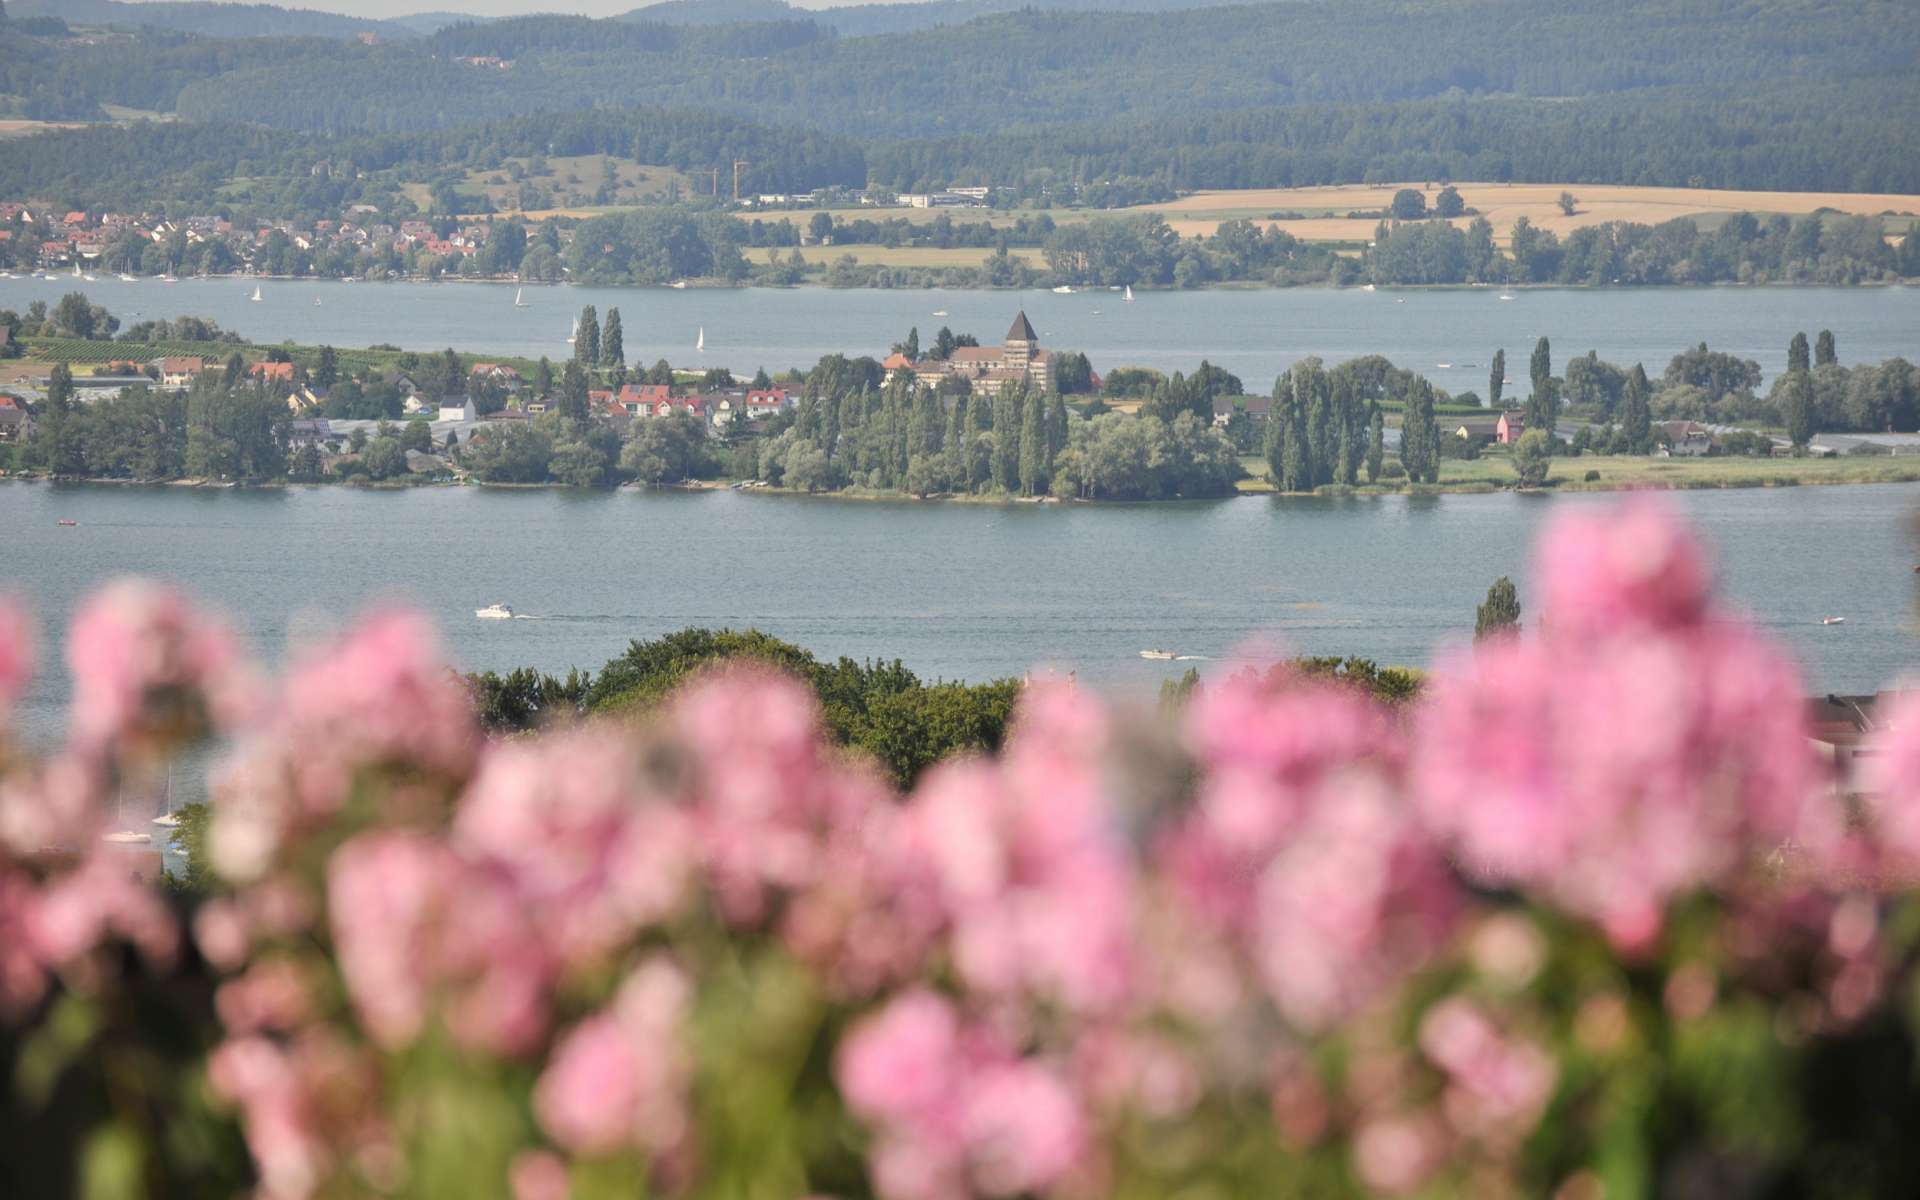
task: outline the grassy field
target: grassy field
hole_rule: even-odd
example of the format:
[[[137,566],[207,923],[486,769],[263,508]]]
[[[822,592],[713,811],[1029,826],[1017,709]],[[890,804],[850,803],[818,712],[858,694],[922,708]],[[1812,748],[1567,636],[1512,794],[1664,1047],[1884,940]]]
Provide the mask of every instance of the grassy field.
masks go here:
[[[1920,482],[1920,456],[1846,456],[1831,458],[1753,458],[1741,457],[1673,458],[1585,455],[1554,459],[1545,488],[1555,491],[1646,489],[1702,489],[1897,482]],[[1505,455],[1488,455],[1474,461],[1444,460],[1439,484],[1421,491],[1477,492],[1512,488],[1517,480],[1510,461]],[[1238,484],[1242,493],[1272,493],[1263,459],[1242,457],[1242,464],[1252,477]],[[1404,479],[1395,487],[1358,488],[1361,493],[1407,491]],[[1597,480],[1585,478],[1591,471],[1598,474]]]
[[[888,247],[876,243],[804,247],[801,252],[810,263],[830,264],[844,256],[851,255],[861,264],[904,268],[978,266],[994,252],[990,249],[961,247],[947,248],[914,246]],[[750,261],[763,261],[767,251],[756,249],[747,252]],[[1035,251],[1028,251],[1027,256],[1032,266],[1042,266]],[[783,259],[792,253],[783,249],[780,254]]]
[[[484,196],[497,214],[516,213],[523,182],[546,188],[556,200],[555,208],[527,211],[519,214],[535,222],[552,216],[583,217],[664,200],[673,192],[685,198],[704,193],[711,187],[711,178],[694,178],[672,168],[639,164],[616,156],[599,154],[579,156],[554,156],[546,159],[546,171],[532,174],[528,158],[507,159],[500,169],[468,172],[455,188],[463,196]],[[426,183],[403,184],[402,191],[424,209],[430,207],[430,190]],[[613,170],[611,203],[600,205],[587,203],[600,187],[610,164]],[[511,167],[520,169],[521,179],[514,179]]]
[[[1652,224],[1684,216],[1711,227],[1735,212],[1800,215],[1824,209],[1850,214],[1890,216],[1889,229],[1903,231],[1920,218],[1920,195],[1851,193],[1768,192],[1575,184],[1508,184],[1467,182],[1455,184],[1467,206],[1490,219],[1503,244],[1520,217],[1563,236],[1572,229],[1613,220]],[[1436,185],[1414,182],[1382,185],[1202,191],[1165,203],[1118,211],[1125,213],[1158,212],[1181,235],[1211,234],[1222,220],[1245,219],[1285,229],[1305,241],[1363,243],[1371,238],[1376,218],[1348,218],[1346,212],[1383,210],[1402,186],[1421,189],[1431,204],[1440,190]],[[928,210],[853,208],[829,210],[836,220],[879,219],[904,216],[917,223],[931,222],[937,214]],[[1010,223],[1013,215],[986,209],[941,209],[956,223]],[[742,219],[783,220],[804,226],[813,216],[812,209],[790,212],[742,213]],[[1064,223],[1110,214],[1102,210],[1048,209],[1053,221]],[[1577,199],[1574,216],[1564,215],[1556,202],[1562,191],[1571,192]],[[1297,219],[1271,220],[1269,215],[1277,212],[1298,213]]]

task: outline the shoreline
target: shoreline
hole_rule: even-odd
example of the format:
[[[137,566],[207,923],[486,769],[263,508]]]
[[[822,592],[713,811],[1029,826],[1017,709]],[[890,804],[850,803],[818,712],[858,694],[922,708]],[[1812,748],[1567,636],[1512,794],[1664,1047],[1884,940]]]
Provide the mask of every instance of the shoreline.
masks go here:
[[[213,491],[260,492],[337,488],[396,493],[416,490],[469,488],[488,491],[626,494],[665,493],[763,495],[792,499],[871,503],[928,503],[1052,507],[1097,506],[1115,507],[1177,503],[1214,503],[1243,499],[1379,498],[1401,496],[1582,493],[1778,489],[1805,487],[1920,484],[1920,464],[1876,477],[1845,477],[1784,473],[1740,479],[1555,480],[1537,487],[1504,486],[1481,479],[1395,487],[1327,485],[1312,491],[1280,491],[1255,480],[1227,495],[1136,500],[1042,497],[949,493],[925,495],[864,490],[808,492],[773,486],[737,489],[728,481],[700,481],[670,485],[621,484],[608,488],[582,488],[560,483],[495,483],[467,480],[404,482],[276,481],[140,480],[110,477],[54,478],[42,474],[0,474],[0,484],[33,484],[69,488],[180,488]]]

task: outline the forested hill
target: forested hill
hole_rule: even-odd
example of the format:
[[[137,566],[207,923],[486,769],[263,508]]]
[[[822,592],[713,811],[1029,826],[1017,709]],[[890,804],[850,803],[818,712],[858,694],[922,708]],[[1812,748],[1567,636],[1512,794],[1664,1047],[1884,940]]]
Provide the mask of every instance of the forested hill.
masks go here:
[[[962,24],[984,16],[1023,11],[1070,12],[1169,12],[1217,6],[1221,0],[898,0],[894,2],[847,5],[824,9],[804,9],[781,0],[663,0],[625,14],[621,20],[677,24],[722,24],[753,21],[809,19],[844,36],[873,36]],[[1272,3],[1317,3],[1321,0],[1268,0]]]
[[[398,23],[274,5],[182,0],[130,3],[119,0],[13,0],[6,10],[16,18],[43,16],[59,17],[70,24],[111,25],[133,29],[150,28],[215,37],[311,36],[346,39],[368,30],[386,38],[414,37],[415,31]]]
[[[157,206],[201,211],[224,204],[243,204],[264,212],[327,213],[358,201],[385,202],[399,180],[426,180],[472,168],[492,170],[514,156],[610,154],[633,161],[692,170],[740,158],[752,163],[749,182],[762,189],[807,190],[824,186],[862,187],[868,174],[861,147],[845,138],[788,127],[766,126],[714,113],[648,109],[610,109],[543,114],[431,133],[330,138],[236,125],[153,123],[72,130],[0,143],[0,194],[53,198],[82,207],[142,210]]]
[[[1913,63],[1920,60],[1920,8],[1906,0],[1866,0],[1840,7],[1817,0],[1571,0],[1549,6],[1530,0],[1356,0],[1338,5],[1274,5],[1144,14],[1020,12],[914,33],[871,38],[810,36],[795,22],[694,28],[538,17],[450,30],[408,45],[367,48],[341,45],[288,67],[245,69],[188,84],[177,99],[182,116],[327,131],[426,128],[543,109],[641,102],[707,107],[810,124],[867,139],[991,132],[1120,117],[1157,118],[1272,105],[1380,103],[1447,97],[1517,96],[1559,100],[1690,85],[1755,96],[1784,83],[1870,81],[1879,107],[1913,93]],[[448,60],[461,53],[516,58],[509,71],[470,67]]]

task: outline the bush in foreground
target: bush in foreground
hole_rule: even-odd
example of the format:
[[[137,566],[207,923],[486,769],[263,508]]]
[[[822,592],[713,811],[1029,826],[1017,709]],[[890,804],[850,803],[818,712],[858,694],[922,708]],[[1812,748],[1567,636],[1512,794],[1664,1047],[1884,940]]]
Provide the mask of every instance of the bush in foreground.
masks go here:
[[[0,750],[0,1064],[9,1080],[3,1149],[31,1193],[585,1197],[1356,1196],[1899,1195],[1916,1170],[1915,873],[1920,867],[1920,712],[1895,713],[1880,736],[1870,800],[1839,797],[1811,754],[1793,667],[1750,626],[1714,608],[1700,549],[1660,506],[1638,501],[1556,521],[1544,545],[1540,628],[1450,652],[1413,702],[1386,708],[1355,683],[1288,670],[1212,680],[1189,695],[1171,730],[1138,723],[1065,682],[1029,685],[1000,753],[937,765],[901,796],[866,758],[828,745],[815,691],[763,664],[696,671],[644,725],[588,723],[489,742],[421,621],[384,613],[266,686],[220,627],[162,588],[118,584],[77,616],[69,652],[76,692],[70,743],[44,762]],[[215,734],[232,742],[206,831],[207,895],[178,903],[135,881],[102,833],[118,789],[138,787],[184,748]],[[23,617],[0,615],[0,711],[24,686],[31,660]]]

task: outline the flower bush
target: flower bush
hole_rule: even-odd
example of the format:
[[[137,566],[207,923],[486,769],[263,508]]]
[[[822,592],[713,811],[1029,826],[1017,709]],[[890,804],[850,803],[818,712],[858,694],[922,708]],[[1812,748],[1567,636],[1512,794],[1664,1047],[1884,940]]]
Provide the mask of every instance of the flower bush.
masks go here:
[[[1064,680],[1029,684],[1002,752],[936,765],[904,796],[869,762],[826,743],[813,693],[769,668],[734,665],[697,675],[647,722],[591,723],[490,741],[418,618],[377,613],[267,687],[221,625],[166,588],[130,582],[104,591],[72,623],[74,713],[67,745],[40,759],[0,735],[0,1066],[10,1082],[0,1147],[24,1194],[623,1197],[1553,1196],[1903,1194],[1916,1167],[1910,1120],[1919,1114],[1920,706],[1900,706],[1883,726],[1866,797],[1845,796],[1812,752],[1794,668],[1757,630],[1714,604],[1703,551],[1655,500],[1558,518],[1545,534],[1539,628],[1443,655],[1420,700],[1388,710],[1351,683],[1278,671],[1213,679],[1170,716],[1116,708]],[[137,882],[124,847],[102,840],[116,794],[213,738],[219,743],[201,890]],[[36,661],[23,614],[0,606],[0,719]]]

